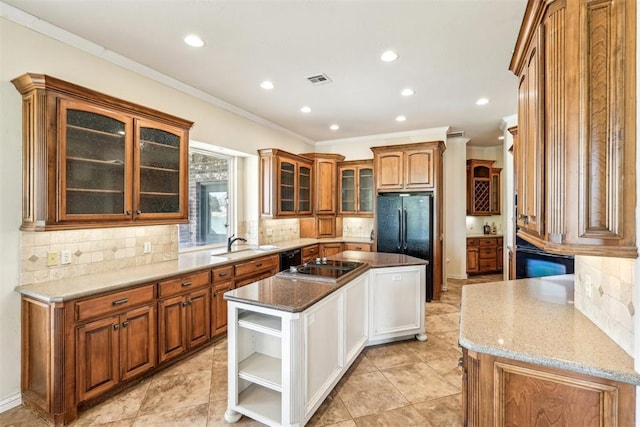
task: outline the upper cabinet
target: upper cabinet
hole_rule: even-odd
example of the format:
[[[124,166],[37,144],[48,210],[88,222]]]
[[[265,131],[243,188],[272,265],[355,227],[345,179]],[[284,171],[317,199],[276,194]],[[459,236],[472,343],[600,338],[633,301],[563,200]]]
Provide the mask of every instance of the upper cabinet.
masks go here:
[[[338,178],[339,190],[338,188],[339,201],[338,206],[340,215],[344,215],[373,216],[373,198],[374,190],[373,167],[373,160],[358,160],[338,163]]]
[[[104,95],[45,75],[26,74],[12,81],[23,97],[23,230],[46,230],[145,224],[180,223],[188,220],[187,196],[188,174],[188,134],[191,122]]]
[[[314,162],[313,168],[314,180],[314,213],[318,215],[335,215],[337,212],[337,163],[344,160],[344,156],[338,154],[322,153],[305,153],[300,155]]]
[[[260,200],[261,218],[281,218],[310,215],[313,213],[312,199],[313,177],[313,160],[277,149],[263,149],[258,150],[260,157]]]
[[[500,175],[501,169],[492,167],[494,162],[491,160],[483,160],[469,159],[467,162],[467,215],[500,215]]]
[[[518,76],[518,140],[514,145],[518,197],[517,216],[520,237],[552,253],[637,258],[635,220],[636,190],[636,127],[635,84],[635,33],[636,0],[563,0],[547,1],[529,0],[510,66],[511,70]]]
[[[442,142],[428,142],[426,143],[372,147],[370,148],[374,153],[374,166],[376,173],[376,190],[381,191],[433,190],[435,183],[434,176],[436,158],[441,157],[444,148]]]

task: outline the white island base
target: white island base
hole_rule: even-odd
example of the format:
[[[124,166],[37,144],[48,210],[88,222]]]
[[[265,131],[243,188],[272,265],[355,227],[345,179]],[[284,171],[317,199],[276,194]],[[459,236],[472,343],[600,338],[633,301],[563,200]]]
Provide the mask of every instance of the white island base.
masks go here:
[[[425,342],[425,265],[410,265],[401,267],[373,268],[342,286],[327,284],[333,291],[318,301],[301,311],[271,308],[262,303],[240,302],[250,294],[258,298],[270,284],[254,284],[255,289],[235,290],[228,299],[228,407],[224,418],[229,423],[235,423],[244,415],[270,426],[301,426],[307,423],[365,346],[412,338]],[[292,280],[290,292],[295,294],[306,282]]]

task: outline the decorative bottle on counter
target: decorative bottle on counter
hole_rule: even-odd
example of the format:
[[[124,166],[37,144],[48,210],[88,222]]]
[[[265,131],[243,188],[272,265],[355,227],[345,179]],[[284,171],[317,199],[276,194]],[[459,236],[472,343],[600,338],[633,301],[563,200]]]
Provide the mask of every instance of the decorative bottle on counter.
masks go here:
[[[491,234],[497,234],[497,228],[495,222],[493,222],[491,228]]]
[[[483,233],[486,235],[490,234],[491,230],[491,228],[488,223],[489,222],[485,222],[485,224],[483,228]]]

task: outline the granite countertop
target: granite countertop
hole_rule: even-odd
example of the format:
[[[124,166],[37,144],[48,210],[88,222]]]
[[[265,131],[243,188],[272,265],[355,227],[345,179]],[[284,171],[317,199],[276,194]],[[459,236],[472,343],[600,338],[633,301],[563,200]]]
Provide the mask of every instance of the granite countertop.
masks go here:
[[[503,237],[503,234],[497,233],[499,234],[493,234],[475,233],[474,233],[465,234],[467,238],[499,238]]]
[[[627,383],[640,385],[640,374],[633,369],[633,359],[573,305],[573,275],[564,275],[463,286],[462,294],[459,344],[465,348],[482,353]]]
[[[269,255],[318,243],[346,242],[365,243],[372,243],[369,239],[346,238],[341,237],[326,239],[300,239],[261,246],[234,246],[233,252],[226,252],[226,248],[201,250],[181,253],[176,260],[133,267],[120,270],[74,277],[32,284],[16,286],[16,291],[20,293],[49,303],[66,301],[112,291],[140,284],[148,283],[209,268],[227,265],[261,256]]]
[[[370,268],[381,268],[397,266],[426,265],[428,261],[406,255],[370,252],[346,251],[328,258],[334,260],[363,262],[364,266],[341,278],[337,283],[319,282],[311,280],[306,280],[283,278],[274,276],[227,292],[223,296],[227,300],[290,312],[301,312],[364,273]]]

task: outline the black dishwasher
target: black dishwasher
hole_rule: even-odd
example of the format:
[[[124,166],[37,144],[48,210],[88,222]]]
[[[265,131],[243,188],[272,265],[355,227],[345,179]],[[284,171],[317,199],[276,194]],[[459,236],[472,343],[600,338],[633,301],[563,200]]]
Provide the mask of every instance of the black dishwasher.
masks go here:
[[[292,266],[297,266],[302,263],[301,254],[301,249],[297,249],[289,251],[280,252],[280,262],[279,271],[288,270]]]

